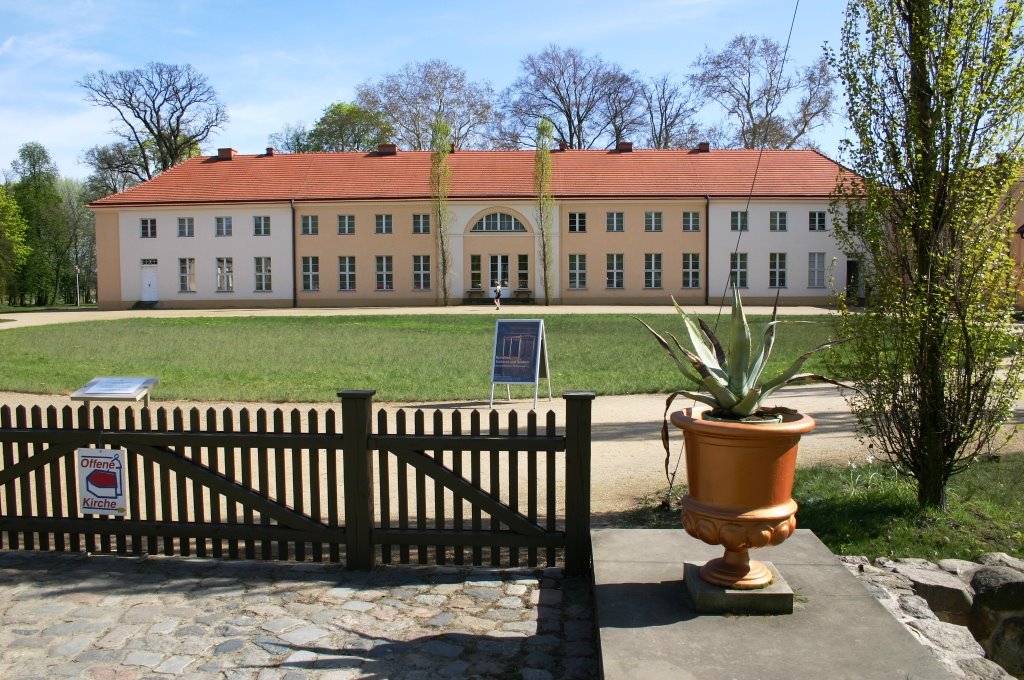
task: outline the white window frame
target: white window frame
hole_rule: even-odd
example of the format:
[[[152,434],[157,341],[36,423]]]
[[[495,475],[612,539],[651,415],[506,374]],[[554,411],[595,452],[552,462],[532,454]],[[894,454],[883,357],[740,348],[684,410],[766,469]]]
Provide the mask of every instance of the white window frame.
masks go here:
[[[228,237],[232,236],[233,227],[232,218],[231,216],[217,216],[215,219],[215,237]]]
[[[216,292],[234,292],[234,269],[232,257],[217,257],[215,265],[216,279]]]
[[[644,224],[644,232],[661,232],[663,229],[663,213],[660,211],[645,211]]]
[[[827,215],[826,211],[809,211],[808,216],[808,221],[809,231],[814,232],[822,232],[827,231]]]
[[[645,253],[644,258],[644,289],[658,289],[662,288],[662,253]]]
[[[526,230],[523,224],[517,218],[510,214],[501,212],[492,212],[480,218],[471,229],[472,232],[525,232]]]
[[[376,282],[376,291],[390,291],[394,290],[393,265],[393,256],[389,255],[375,256],[376,264],[375,270]]]
[[[338,257],[339,291],[352,291],[356,290],[356,259],[354,255],[343,255]]]
[[[682,288],[692,289],[701,287],[700,282],[700,253],[682,253]]]
[[[586,254],[568,254],[568,288],[576,290],[585,289],[587,276],[586,267]]]
[[[413,287],[414,291],[427,291],[431,290],[430,255],[413,255],[412,276],[413,274]]]
[[[770,211],[769,216],[769,232],[784,232],[788,231],[788,211]]]
[[[606,288],[611,289],[624,289],[624,254],[620,253],[610,253],[606,255]]]
[[[430,234],[430,214],[412,214],[412,234]]]
[[[730,288],[737,288],[744,289],[748,287],[748,253],[743,253],[731,252],[730,257],[729,282]]]
[[[808,257],[808,288],[826,288],[826,252],[809,252]]]
[[[787,287],[787,257],[786,253],[769,253],[769,278],[768,287],[774,289],[781,289]]]
[[[355,215],[351,214],[346,214],[344,215],[340,214],[337,216],[338,222],[337,231],[338,235],[353,235],[355,232]]]
[[[482,290],[482,256],[478,254],[470,254],[470,290]]]
[[[616,233],[620,233],[624,231],[624,213],[622,212],[610,211],[606,213],[606,231]]]
[[[177,217],[177,237],[184,238],[194,237],[194,217]]]
[[[682,214],[682,231],[687,232],[700,232],[700,217],[701,213],[698,211],[684,211]]]
[[[583,233],[587,231],[587,225],[586,212],[568,212],[567,229],[569,233]]]
[[[303,235],[318,235],[319,231],[318,222],[318,215],[301,215],[300,234]]]
[[[157,236],[157,222],[156,218],[140,218],[140,238],[150,238],[155,239]]]
[[[749,231],[749,213],[745,211],[731,211],[730,218],[730,230],[734,232],[741,231]]]
[[[195,258],[179,258],[178,261],[179,286],[178,293],[192,293],[196,292],[195,274]]]
[[[301,256],[302,282],[302,290],[308,292],[320,291],[319,280],[319,256]]]
[[[272,287],[271,256],[256,256],[254,259],[254,288],[255,292],[272,292]]]
[[[253,217],[253,235],[259,237],[271,235],[271,221],[269,215],[258,215]]]
[[[383,214],[375,214],[375,234],[389,234],[393,233],[393,218],[392,214],[387,213]]]

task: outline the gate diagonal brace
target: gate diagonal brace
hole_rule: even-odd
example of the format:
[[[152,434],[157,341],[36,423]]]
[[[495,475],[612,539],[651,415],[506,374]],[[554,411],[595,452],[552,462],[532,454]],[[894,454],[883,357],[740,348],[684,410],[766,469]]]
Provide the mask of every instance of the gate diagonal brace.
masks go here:
[[[422,451],[397,447],[387,449],[416,469],[426,474],[459,496],[495,517],[511,529],[522,535],[531,536],[545,536],[545,530],[489,493],[475,487],[469,482]]]
[[[122,436],[118,434],[109,438],[151,460],[185,476],[190,479],[231,500],[253,509],[285,526],[301,530],[316,531],[322,529],[324,525],[274,502],[213,471],[207,466],[201,463],[185,459],[182,455],[171,449],[139,443],[128,435]]]

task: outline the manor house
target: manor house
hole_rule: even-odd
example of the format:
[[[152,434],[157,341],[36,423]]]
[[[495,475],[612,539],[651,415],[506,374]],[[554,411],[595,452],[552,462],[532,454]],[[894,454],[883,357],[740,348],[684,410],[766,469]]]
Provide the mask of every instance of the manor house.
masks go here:
[[[192,158],[149,181],[90,204],[96,215],[99,307],[325,307],[441,304],[439,229],[432,209],[431,154],[382,145],[376,152],[281,154],[272,148],[253,156],[222,148],[215,156]],[[635,150],[627,142],[609,151],[558,150],[551,152],[553,212],[549,245],[552,302],[564,304],[667,303],[671,294],[682,304],[715,304],[727,296],[731,276],[750,303],[770,303],[777,295],[784,304],[826,304],[836,288],[857,284],[857,262],[846,259],[833,238],[830,202],[842,169],[836,162],[813,150],[718,150],[702,144],[695,150]],[[448,194],[448,285],[451,304],[487,301],[495,281],[504,281],[501,295],[525,302],[543,302],[542,234],[538,222],[534,151],[454,151],[448,156],[451,178]]]

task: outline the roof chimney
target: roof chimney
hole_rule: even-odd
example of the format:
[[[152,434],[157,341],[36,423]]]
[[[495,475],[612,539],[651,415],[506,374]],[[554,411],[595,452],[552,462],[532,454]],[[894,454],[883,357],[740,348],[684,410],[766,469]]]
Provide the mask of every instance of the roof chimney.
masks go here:
[[[232,148],[218,148],[218,160],[229,160],[233,159],[237,151]]]
[[[276,152],[276,151],[275,147],[270,146],[272,147],[266,147],[266,156],[274,156]]]
[[[378,155],[383,156],[389,156],[396,155],[398,150],[396,144],[392,143],[385,144],[378,144]]]
[[[696,151],[700,153],[710,153],[710,146],[709,142],[699,142]]]
[[[558,150],[560,151],[564,151],[567,149],[567,145],[565,141],[560,140],[558,143]]]
[[[616,152],[623,153],[629,153],[633,151],[633,146],[631,142],[625,141],[619,141],[616,146]]]

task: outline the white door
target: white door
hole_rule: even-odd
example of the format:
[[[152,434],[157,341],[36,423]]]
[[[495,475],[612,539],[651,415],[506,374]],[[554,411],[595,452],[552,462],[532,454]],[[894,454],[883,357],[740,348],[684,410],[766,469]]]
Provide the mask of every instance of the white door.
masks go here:
[[[143,265],[141,269],[141,302],[155,302],[159,300],[158,289],[157,265]]]
[[[500,281],[502,286],[501,298],[510,298],[511,290],[509,283],[509,255],[490,255],[490,265],[489,296],[493,299],[495,281]]]

